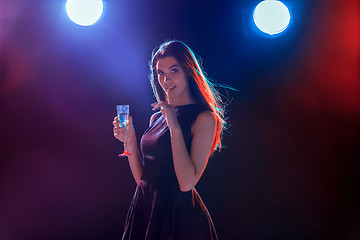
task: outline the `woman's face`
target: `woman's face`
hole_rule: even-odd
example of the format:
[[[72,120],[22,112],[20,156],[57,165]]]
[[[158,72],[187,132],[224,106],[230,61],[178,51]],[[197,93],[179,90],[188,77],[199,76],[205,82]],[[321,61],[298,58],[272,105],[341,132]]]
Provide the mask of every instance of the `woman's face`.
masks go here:
[[[191,99],[190,94],[188,82],[188,77],[185,72],[177,61],[174,57],[166,57],[158,60],[156,64],[156,69],[158,81],[164,92],[170,91],[171,96],[175,102],[183,102]]]

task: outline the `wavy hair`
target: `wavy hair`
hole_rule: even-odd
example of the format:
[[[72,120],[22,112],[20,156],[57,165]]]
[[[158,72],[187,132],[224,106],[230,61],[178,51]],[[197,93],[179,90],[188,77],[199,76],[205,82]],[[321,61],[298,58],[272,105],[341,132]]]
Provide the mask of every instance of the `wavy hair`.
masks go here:
[[[196,102],[202,105],[208,109],[214,114],[216,125],[214,137],[211,149],[211,153],[222,148],[222,138],[224,131],[226,128],[226,121],[224,117],[225,106],[215,85],[207,77],[200,63],[200,58],[197,58],[193,51],[183,42],[175,40],[165,42],[153,50],[151,61],[149,62],[150,70],[150,76],[149,76],[152,88],[157,101],[166,101],[166,95],[159,83],[157,78],[156,67],[157,61],[162,58],[169,57],[174,57],[188,76],[190,92],[194,98]]]

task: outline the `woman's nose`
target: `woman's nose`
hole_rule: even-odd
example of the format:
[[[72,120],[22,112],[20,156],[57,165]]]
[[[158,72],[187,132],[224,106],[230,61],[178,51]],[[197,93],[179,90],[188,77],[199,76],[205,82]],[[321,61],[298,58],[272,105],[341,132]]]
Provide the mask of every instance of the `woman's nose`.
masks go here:
[[[165,75],[164,80],[164,82],[168,82],[172,80],[171,79],[170,77]]]

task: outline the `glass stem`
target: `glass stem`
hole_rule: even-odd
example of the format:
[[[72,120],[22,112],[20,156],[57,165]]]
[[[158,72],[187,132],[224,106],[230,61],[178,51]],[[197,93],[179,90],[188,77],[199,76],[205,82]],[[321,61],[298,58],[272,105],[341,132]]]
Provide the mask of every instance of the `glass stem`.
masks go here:
[[[124,152],[127,153],[127,134],[128,128],[128,124],[126,121],[125,126],[125,130],[124,145]]]

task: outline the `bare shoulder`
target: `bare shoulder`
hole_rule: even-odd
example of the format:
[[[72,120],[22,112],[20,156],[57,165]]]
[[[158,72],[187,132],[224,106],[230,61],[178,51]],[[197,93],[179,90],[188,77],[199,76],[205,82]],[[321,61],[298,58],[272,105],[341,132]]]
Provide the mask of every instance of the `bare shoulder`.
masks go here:
[[[154,122],[157,117],[157,115],[161,112],[159,111],[157,112],[155,112],[150,118],[149,126],[151,126],[153,122]]]
[[[194,123],[192,128],[192,132],[206,130],[210,131],[215,129],[215,127],[216,123],[214,113],[208,110],[201,112],[196,119]]]

